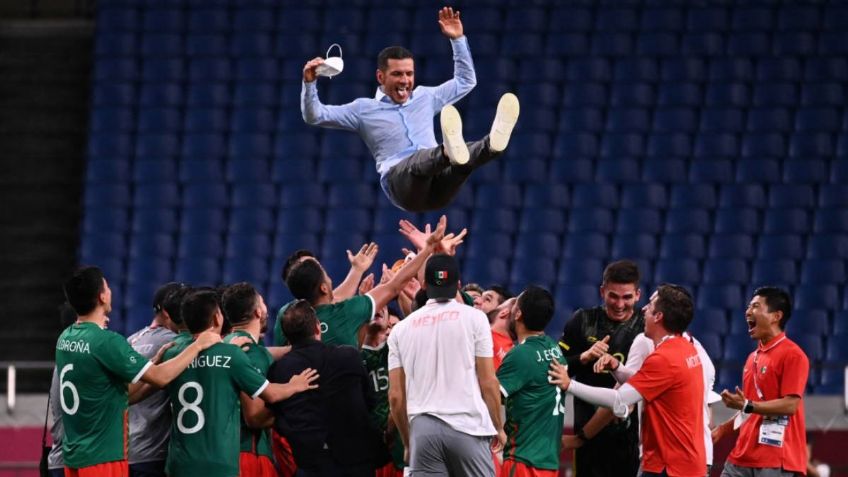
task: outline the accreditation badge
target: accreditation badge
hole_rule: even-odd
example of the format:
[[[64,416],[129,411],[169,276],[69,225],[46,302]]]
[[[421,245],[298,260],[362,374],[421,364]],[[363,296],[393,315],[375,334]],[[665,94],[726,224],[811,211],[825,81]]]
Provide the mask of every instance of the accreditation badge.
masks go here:
[[[760,426],[759,438],[758,442],[761,444],[777,447],[782,447],[783,445],[786,427],[788,426],[789,420],[789,416],[779,416],[775,417],[764,417],[764,418]]]

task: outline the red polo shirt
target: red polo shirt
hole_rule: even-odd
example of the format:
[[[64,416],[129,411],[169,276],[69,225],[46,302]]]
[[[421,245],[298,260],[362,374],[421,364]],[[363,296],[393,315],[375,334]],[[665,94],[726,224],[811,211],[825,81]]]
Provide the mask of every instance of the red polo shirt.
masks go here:
[[[697,350],[688,339],[677,336],[664,340],[645,360],[641,368],[627,383],[635,388],[645,400],[641,433],[643,452],[642,470],[659,474],[665,469],[670,477],[687,477],[702,476],[706,474],[706,456],[704,442],[704,383],[702,367]]]
[[[514,343],[511,337],[492,330],[493,346],[494,353],[493,356],[494,369],[497,371],[507,353],[514,347]]]
[[[798,345],[786,337],[784,332],[765,344],[759,343],[757,349],[749,355],[743,370],[743,392],[746,398],[755,402],[773,400],[792,395],[802,397],[805,389],[809,371],[809,359]],[[764,416],[754,413],[742,425],[734,448],[727,460],[735,465],[752,468],[781,468],[785,471],[806,474],[806,444],[804,407],[802,398],[794,415],[790,416],[784,435],[783,447],[759,444],[760,427]],[[763,395],[761,397],[757,391],[758,386]]]

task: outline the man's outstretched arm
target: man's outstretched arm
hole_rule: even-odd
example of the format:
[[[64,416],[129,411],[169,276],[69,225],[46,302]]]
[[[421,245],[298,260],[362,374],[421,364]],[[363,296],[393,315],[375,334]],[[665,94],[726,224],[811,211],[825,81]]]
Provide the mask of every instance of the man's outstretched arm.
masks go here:
[[[301,110],[303,119],[307,124],[353,131],[357,130],[359,123],[359,119],[355,102],[339,106],[330,106],[322,104],[318,98],[317,85],[317,67],[325,62],[323,58],[317,57],[308,61],[303,67],[303,81],[301,95]]]

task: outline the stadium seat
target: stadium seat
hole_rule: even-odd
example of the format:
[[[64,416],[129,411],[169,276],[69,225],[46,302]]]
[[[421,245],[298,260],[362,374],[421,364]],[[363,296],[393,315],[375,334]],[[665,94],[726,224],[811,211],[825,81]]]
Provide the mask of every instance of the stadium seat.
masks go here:
[[[633,207],[646,207],[662,209],[666,208],[668,205],[666,189],[663,185],[657,184],[633,184],[623,186],[621,194],[621,203]]]
[[[696,130],[698,117],[694,109],[685,107],[678,107],[676,108],[660,108],[655,111],[654,116],[652,130],[659,132],[682,132],[687,133]],[[646,130],[648,125],[646,123]]]
[[[768,209],[765,211],[764,226],[763,231],[768,234],[779,234],[783,233],[792,234],[805,234],[811,231],[811,227],[809,214],[806,209],[798,208],[787,208],[785,209]]]
[[[698,260],[689,258],[676,258],[672,259],[660,259],[656,261],[654,270],[653,283],[674,283],[690,287],[701,282],[701,272]]]
[[[228,258],[224,260],[222,278],[224,283],[236,283],[240,282],[259,283],[264,283],[269,275],[269,268],[268,261],[262,258],[250,257],[239,257],[235,258]]]
[[[749,268],[746,260],[741,258],[712,258],[705,261],[703,279],[704,283],[711,284],[738,284],[742,285],[747,283],[749,279]]]
[[[462,276],[467,277],[470,281],[474,281],[482,283],[507,283],[509,277],[509,273],[506,259],[498,257],[479,257],[477,258],[468,258],[464,261],[464,265],[462,271]]]
[[[557,305],[561,304],[576,310],[579,308],[590,308],[598,305],[602,301],[600,297],[598,289],[596,285],[560,285],[556,287],[554,295],[554,301]]]
[[[689,177],[690,182],[695,183],[714,183],[723,184],[733,182],[733,161],[729,159],[720,159],[710,158],[706,159],[700,158],[692,160],[690,164]]]
[[[594,21],[593,9],[589,6],[574,4],[568,5],[559,5],[551,9],[548,26],[549,31],[557,32],[586,31],[593,29]]]
[[[708,184],[677,184],[672,187],[671,192],[671,199],[670,203],[672,208],[701,208],[710,209],[715,208],[717,203],[715,186]]]
[[[616,208],[619,204],[618,190],[614,185],[608,184],[578,184],[574,186],[572,193],[572,206],[580,208],[591,207]]]
[[[271,233],[275,228],[273,209],[259,206],[247,206],[249,207],[232,208],[229,219],[228,230],[234,232],[246,233],[252,231],[255,233]],[[263,253],[259,251],[256,253]]]
[[[816,284],[812,285],[804,284],[800,284],[795,288],[794,301],[794,307],[798,309],[836,309],[840,306],[839,295],[839,288],[835,285],[828,285]]]
[[[728,132],[741,131],[744,125],[742,109],[733,107],[712,107],[702,109],[699,124],[700,130],[706,132]]]
[[[192,207],[183,209],[180,219],[180,224],[179,229],[182,234],[191,233],[198,234],[223,232],[227,226],[227,218],[224,209],[215,207]]]
[[[745,307],[741,287],[737,285],[704,285],[699,287],[696,296],[696,308],[710,308],[723,309],[731,311],[737,311]]]
[[[568,186],[561,184],[541,184],[525,188],[524,192],[523,203],[525,208],[543,208],[547,207],[560,208],[568,208],[571,202],[570,198],[571,196]]]
[[[718,336],[723,336],[727,334],[729,328],[727,323],[726,311],[718,309],[700,309],[695,311],[693,321],[689,328],[690,333],[694,335],[703,344],[704,340],[700,337],[705,333],[714,334]],[[710,356],[717,358],[721,354],[710,354]]]
[[[557,276],[557,283],[560,285],[580,285],[588,283],[593,283],[598,281],[598,277],[602,274],[604,266],[603,261],[597,258],[583,258],[576,257],[568,259],[563,259],[560,264]]]
[[[524,208],[520,215],[519,226],[519,232],[526,233],[547,233],[562,234],[566,229],[567,224],[566,219],[566,214],[562,209],[556,208]]]
[[[619,258],[629,258],[654,259],[658,256],[657,245],[657,240],[655,234],[651,233],[643,233],[623,231],[619,229],[617,234],[613,236],[612,247],[612,256]]]
[[[505,209],[487,207],[474,209],[472,216],[472,221],[470,227],[470,231],[484,233],[493,232],[514,233],[517,229],[517,213],[510,209]]]
[[[611,106],[618,107],[649,107],[654,104],[656,95],[654,86],[646,82],[617,82],[612,85],[610,102]],[[639,112],[645,110],[635,110]]]
[[[510,289],[522,289],[531,284],[535,284],[550,289],[556,280],[556,262],[548,258],[537,257],[537,258],[524,257],[519,260],[513,261],[510,273]]]
[[[797,260],[803,257],[804,252],[803,237],[796,234],[781,234],[779,235],[765,234],[760,237],[757,250],[757,257],[767,259],[777,259],[784,258]]]
[[[327,210],[325,219],[324,230],[331,233],[341,234],[346,231],[352,233],[366,234],[370,231],[372,216],[370,211],[364,208],[348,207],[343,207],[338,205]]]
[[[710,237],[709,242],[708,257],[711,259],[723,259],[734,258],[749,259],[754,256],[754,238],[751,234],[737,233],[717,233]]]
[[[751,282],[756,286],[761,286],[771,284],[779,284],[785,286],[797,283],[797,267],[795,261],[790,259],[773,258],[761,259],[753,260]]]
[[[161,258],[157,258],[148,256],[140,258],[131,258],[127,264],[127,284],[134,284],[155,283],[159,284],[174,280],[173,270],[170,259]]]
[[[276,197],[272,200],[251,200],[246,192],[254,187],[253,194],[260,196],[265,193],[269,192],[274,193],[273,185],[267,183],[270,176],[270,170],[267,161],[260,156],[255,156],[251,159],[233,160],[226,162],[226,178],[228,182],[235,183],[233,200],[260,202],[270,206],[276,202]]]
[[[224,107],[228,105],[230,100],[230,95],[227,83],[222,80],[221,81],[199,82],[194,82],[189,85],[186,96],[186,102],[189,106],[196,107]]]
[[[821,208],[815,211],[814,224],[814,232],[819,233],[848,233],[848,211],[838,208]]]
[[[471,234],[466,242],[467,246],[466,258],[473,259],[498,258],[503,260],[507,260],[512,256],[514,249],[511,234],[501,233],[488,233],[484,234]]]
[[[132,259],[138,259],[148,257],[160,257],[166,259],[172,258],[176,253],[176,246],[173,234],[169,233],[162,233],[155,230],[144,233],[132,234],[129,239],[129,244],[127,256]]]
[[[736,161],[736,178],[737,182],[746,183],[778,183],[782,180],[779,161],[772,159],[741,158]]]
[[[705,105],[716,109],[703,111],[704,116],[700,126],[705,130],[719,130],[724,131],[729,130],[733,131],[742,129],[744,117],[739,109],[748,106],[751,101],[751,91],[749,86],[743,83],[721,80],[715,80],[709,83],[705,95]],[[726,119],[730,122],[722,125],[721,119]]]
[[[801,265],[801,283],[808,284],[840,284],[846,282],[846,272],[844,260],[810,258],[803,261]]]
[[[659,258],[668,259],[700,259],[705,257],[706,251],[705,238],[703,234],[693,233],[666,233],[661,236],[661,243],[659,251]]]
[[[613,214],[611,210],[605,208],[593,207],[587,207],[585,208],[573,208],[570,215],[568,228],[569,232],[574,233],[586,232],[611,233],[614,229]]]
[[[317,234],[306,232],[279,232],[275,235],[274,240],[272,254],[275,259],[285,258],[297,250],[302,249],[310,250],[317,253],[320,249],[320,243]],[[271,272],[277,272],[281,267],[271,270]]]
[[[565,240],[563,251],[563,258],[568,259],[582,259],[589,258],[608,259],[610,252],[610,245],[608,237],[605,233],[591,232],[586,232],[582,233],[570,233]]]
[[[755,348],[755,342],[746,334],[729,335],[724,340],[724,350],[721,361],[739,364],[744,363],[748,357]]]
[[[221,265],[217,259],[205,258],[199,257],[197,258],[182,258],[177,260],[175,266],[175,276],[176,280],[189,283],[198,286],[213,286],[221,283]]]
[[[625,208],[619,209],[616,224],[616,231],[620,234],[659,234],[663,226],[663,218],[661,213],[658,209],[644,207],[646,208]]]
[[[844,234],[814,234],[809,237],[807,242],[806,257],[813,259],[848,259],[848,235]]]
[[[845,387],[845,374],[844,367],[826,367],[822,369],[819,386],[818,384],[815,388],[815,392],[818,394],[824,394],[843,395]]]
[[[667,211],[666,216],[665,233],[696,233],[707,234],[711,232],[713,228],[711,219],[708,210],[699,208],[672,208]]]
[[[788,109],[776,107],[762,107],[749,109],[746,126],[746,130],[757,133],[761,133],[788,132],[792,127],[792,114]],[[773,152],[777,147],[770,149],[762,149],[768,152]],[[757,149],[750,155],[755,155],[756,151],[761,149]],[[748,147],[756,147],[752,145]],[[767,136],[762,137],[767,138]]]
[[[760,233],[760,217],[758,213],[755,209],[747,208],[716,208],[715,227],[715,232],[720,233],[744,233],[751,234]]]
[[[643,179],[649,182],[667,184],[672,184],[686,181],[687,171],[686,173],[687,161],[683,159],[666,158],[658,157],[646,157],[643,162],[642,173]],[[649,154],[651,154],[651,145],[649,142]]]

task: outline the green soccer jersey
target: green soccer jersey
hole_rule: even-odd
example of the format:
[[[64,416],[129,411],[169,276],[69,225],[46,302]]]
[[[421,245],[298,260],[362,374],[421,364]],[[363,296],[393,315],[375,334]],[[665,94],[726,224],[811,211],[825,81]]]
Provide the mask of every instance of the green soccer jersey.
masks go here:
[[[95,323],[82,322],[71,325],[60,335],[56,347],[56,368],[59,375],[59,390],[65,434],[63,449],[65,465],[72,468],[80,468],[127,458],[128,414],[128,398],[127,383],[136,383],[152,363],[131,348],[124,337],[114,332],[103,329]]]
[[[372,422],[376,428],[385,431],[387,427],[389,414],[388,391],[388,346],[386,342],[378,347],[362,346],[361,353],[363,363],[369,375],[369,381],[376,398],[375,406],[371,413]],[[403,459],[404,449],[400,437],[396,435],[390,450],[393,462],[398,469],[403,468],[404,464]]]
[[[243,391],[255,398],[267,387],[268,381],[251,363],[246,354],[237,347],[229,344],[218,343],[199,354],[192,362],[167,388],[172,405],[174,419],[172,424],[166,472],[171,477],[195,476],[214,477],[235,477],[239,475],[239,461],[241,412],[239,393]],[[165,352],[164,360],[171,359],[191,343],[176,345]]]
[[[358,332],[361,327],[372,320],[374,316],[374,301],[368,294],[359,295],[337,303],[320,305],[315,308],[317,316],[320,322],[322,336],[321,341],[329,345],[347,345],[359,348],[358,337]]]
[[[372,347],[363,345],[360,352],[362,357],[363,363],[369,375],[369,381],[376,399],[376,404],[374,408],[371,412],[372,421],[376,428],[384,430],[386,429],[389,412],[388,397],[387,391],[389,382],[388,375],[388,347],[385,342],[378,347]]]
[[[190,332],[183,330],[178,332],[177,336],[173,339],[174,347],[183,345],[191,343],[194,339],[193,335]]]
[[[535,468],[554,470],[559,469],[560,442],[563,428],[565,396],[558,387],[548,383],[548,372],[551,361],[565,362],[558,344],[544,334],[530,337],[515,347],[506,355],[497,373],[502,393],[506,399],[506,418],[505,431],[507,435],[507,442],[504,451],[504,459],[513,459]]]
[[[272,452],[268,429],[255,429],[248,426],[242,418],[241,427],[241,451],[246,452],[272,457]],[[273,359],[266,347],[259,344],[248,344],[245,352],[250,362],[263,376],[267,376],[268,370],[273,362]],[[229,343],[233,338],[240,337],[247,337],[252,339],[250,333],[240,330],[236,330],[224,338],[224,342]]]

